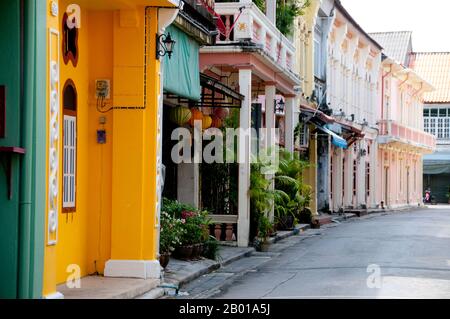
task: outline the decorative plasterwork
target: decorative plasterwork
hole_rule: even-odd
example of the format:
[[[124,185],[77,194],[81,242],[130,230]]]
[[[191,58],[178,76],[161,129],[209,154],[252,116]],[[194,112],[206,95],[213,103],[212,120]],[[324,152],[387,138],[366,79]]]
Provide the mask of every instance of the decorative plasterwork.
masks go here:
[[[60,156],[59,152],[60,148],[60,91],[59,66],[60,60],[59,45],[60,41],[59,32],[54,29],[49,29],[49,101],[50,105],[49,109],[48,128],[49,142],[48,147],[48,208],[47,245],[56,245],[58,236],[57,237],[59,202],[59,184],[60,170],[59,168]]]

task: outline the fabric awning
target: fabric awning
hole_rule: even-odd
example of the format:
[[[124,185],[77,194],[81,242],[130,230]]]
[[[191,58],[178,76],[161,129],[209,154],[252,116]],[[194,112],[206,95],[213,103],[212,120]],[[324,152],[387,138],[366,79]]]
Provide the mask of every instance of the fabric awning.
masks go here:
[[[317,125],[315,126],[320,130],[324,132],[332,137],[332,142],[335,146],[341,148],[346,149],[348,148],[348,144],[346,140],[330,130],[325,127]]]
[[[429,155],[425,155],[423,159],[424,174],[427,175],[450,174],[450,151],[446,152],[438,152]]]
[[[193,101],[198,101],[201,97],[200,75],[199,66],[199,44],[192,38],[175,26],[172,25],[166,28],[166,35],[170,32],[171,36],[176,42],[172,56],[170,59],[166,55],[164,58],[164,62],[162,66],[164,74],[163,87],[164,91]]]

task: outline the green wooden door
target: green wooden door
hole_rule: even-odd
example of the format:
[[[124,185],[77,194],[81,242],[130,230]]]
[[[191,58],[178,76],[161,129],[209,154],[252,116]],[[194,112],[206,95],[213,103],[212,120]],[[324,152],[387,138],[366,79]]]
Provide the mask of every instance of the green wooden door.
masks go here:
[[[0,146],[15,147],[20,146],[20,123],[21,119],[20,108],[21,75],[20,64],[21,57],[20,32],[20,0],[1,0],[0,5],[0,84],[5,90],[6,119],[5,136],[0,139]],[[17,298],[18,287],[18,258],[19,218],[19,189],[20,157],[16,155],[12,156],[11,184],[12,198],[8,197],[8,181],[6,175],[9,154],[1,152],[0,157],[0,284],[0,298]]]

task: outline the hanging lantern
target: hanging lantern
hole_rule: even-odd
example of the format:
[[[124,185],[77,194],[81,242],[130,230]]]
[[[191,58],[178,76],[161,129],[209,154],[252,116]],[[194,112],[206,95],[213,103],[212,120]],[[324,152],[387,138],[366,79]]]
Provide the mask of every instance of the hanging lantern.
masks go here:
[[[191,111],[186,107],[179,106],[179,107],[172,108],[170,111],[169,117],[170,121],[180,126],[182,126],[188,122],[191,119],[192,115]]]
[[[189,121],[189,124],[192,126],[190,127],[194,127],[195,123],[195,121],[203,121],[203,113],[197,109],[193,109],[191,110],[192,116]]]
[[[213,121],[211,117],[212,116],[206,115],[208,116],[204,116],[202,120],[202,126],[203,130],[205,130],[211,127]]]
[[[223,120],[229,116],[229,112],[230,113],[228,108],[215,108],[213,112],[213,114],[222,120]]]
[[[222,126],[222,118],[221,120],[218,116],[214,115],[210,118],[212,118],[212,122],[211,127],[217,128],[221,128]]]

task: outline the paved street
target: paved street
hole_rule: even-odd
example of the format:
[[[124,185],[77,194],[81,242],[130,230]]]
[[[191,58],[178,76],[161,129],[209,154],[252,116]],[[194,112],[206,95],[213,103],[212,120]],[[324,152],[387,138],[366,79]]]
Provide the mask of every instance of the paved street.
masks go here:
[[[450,298],[450,206],[436,206],[429,209],[383,215],[375,215],[349,221],[316,231],[311,231],[274,246],[272,252],[257,254],[241,261],[240,265],[225,267],[222,271],[199,279],[182,288],[193,298],[211,297],[235,299],[248,298]],[[236,278],[212,294],[205,294],[206,287],[218,284],[228,277]],[[247,270],[238,277],[239,267]],[[245,263],[255,265],[245,267]]]

